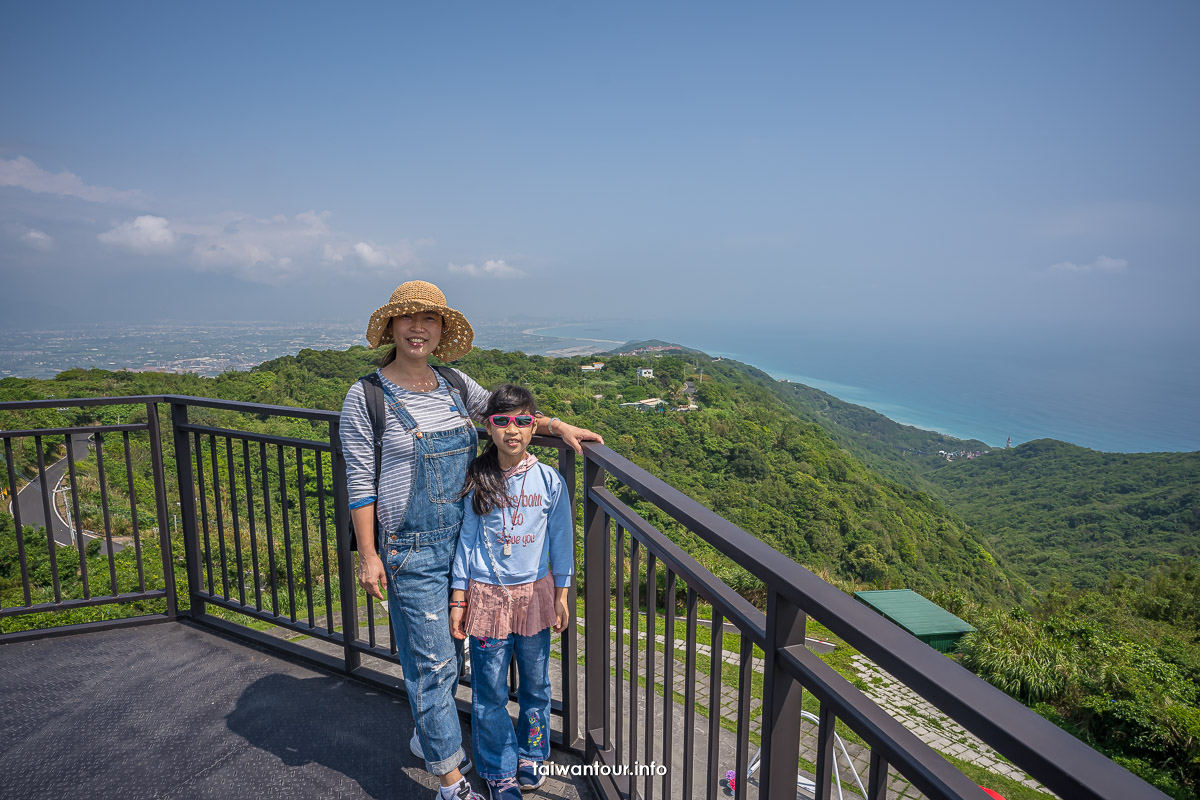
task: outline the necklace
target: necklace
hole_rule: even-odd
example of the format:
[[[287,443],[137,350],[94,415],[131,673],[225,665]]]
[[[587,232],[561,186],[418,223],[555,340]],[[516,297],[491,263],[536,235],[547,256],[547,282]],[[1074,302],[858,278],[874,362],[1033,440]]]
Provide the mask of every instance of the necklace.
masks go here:
[[[523,514],[520,510],[521,502],[524,495],[524,488],[527,477],[530,470],[527,469],[522,475],[521,488],[517,495],[516,504],[516,510],[510,511],[510,516],[511,522],[514,528],[519,524],[523,523],[524,519]],[[502,551],[504,555],[508,556],[512,555],[511,537],[507,536],[507,525],[503,507],[501,510],[502,524],[501,539],[503,547]],[[526,462],[524,458],[514,469],[514,471]]]
[[[514,598],[509,590],[500,577],[491,546],[491,542],[485,529],[483,539],[491,566],[497,583],[503,590],[510,605],[514,604]],[[512,554],[511,543],[505,534],[507,527],[504,514],[506,510],[501,506],[502,529],[497,538],[502,540],[502,553],[507,556]],[[520,508],[520,499],[523,494],[525,480],[530,470],[526,470],[523,476],[521,487],[517,501],[517,507]],[[518,524],[518,513],[513,514],[513,525]],[[523,522],[523,515],[520,521]]]
[[[410,381],[406,379],[393,381],[402,388],[408,391],[425,393],[437,388],[438,384],[436,377],[432,377],[427,370],[424,377],[420,379]]]

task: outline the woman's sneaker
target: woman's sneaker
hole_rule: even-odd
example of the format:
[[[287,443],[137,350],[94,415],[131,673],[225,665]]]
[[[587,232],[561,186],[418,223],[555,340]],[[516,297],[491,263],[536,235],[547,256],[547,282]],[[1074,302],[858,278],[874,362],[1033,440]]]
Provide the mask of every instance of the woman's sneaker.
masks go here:
[[[516,778],[522,792],[537,790],[546,782],[546,775],[542,768],[541,762],[525,759],[519,759]]]
[[[487,780],[488,789],[489,789],[490,800],[520,800],[522,796],[521,789],[515,776],[496,780]]]
[[[417,731],[414,729],[410,742],[410,751],[419,759],[423,761],[425,760],[423,751]],[[458,768],[461,774],[465,775],[472,770],[473,764],[469,756],[464,752],[463,758]]]

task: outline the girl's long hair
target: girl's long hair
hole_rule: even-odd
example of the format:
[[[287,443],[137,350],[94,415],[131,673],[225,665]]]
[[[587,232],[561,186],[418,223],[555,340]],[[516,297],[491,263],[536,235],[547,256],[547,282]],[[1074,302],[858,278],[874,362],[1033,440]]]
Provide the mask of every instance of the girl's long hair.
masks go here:
[[[468,467],[462,497],[473,491],[472,508],[478,516],[485,516],[494,509],[504,507],[507,503],[505,481],[498,457],[498,450],[494,442],[489,441],[487,448]],[[485,410],[485,416],[518,412],[535,414],[537,410],[536,402],[531,392],[522,387],[503,383],[492,392]]]

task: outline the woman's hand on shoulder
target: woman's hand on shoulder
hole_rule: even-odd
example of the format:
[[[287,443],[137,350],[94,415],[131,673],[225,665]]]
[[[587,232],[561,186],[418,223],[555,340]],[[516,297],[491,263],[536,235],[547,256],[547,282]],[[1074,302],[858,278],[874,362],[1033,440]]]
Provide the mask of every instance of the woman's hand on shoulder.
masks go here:
[[[386,570],[380,557],[377,553],[363,554],[360,550],[359,559],[358,580],[360,585],[368,595],[382,601],[386,601],[386,589],[387,583]]]
[[[585,441],[595,441],[603,445],[604,441],[601,435],[590,430],[571,425],[560,421],[559,424],[561,432],[560,435],[563,441],[570,446],[578,453],[582,453],[581,443]]]

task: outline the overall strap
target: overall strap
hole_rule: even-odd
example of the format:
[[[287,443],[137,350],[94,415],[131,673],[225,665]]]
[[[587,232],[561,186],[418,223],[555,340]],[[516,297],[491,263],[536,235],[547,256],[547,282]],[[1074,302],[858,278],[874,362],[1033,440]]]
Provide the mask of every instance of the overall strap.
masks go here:
[[[382,392],[386,399],[388,407],[392,410],[407,432],[419,438],[421,434],[418,424],[405,407],[403,401],[397,399],[386,386],[381,386]]]

